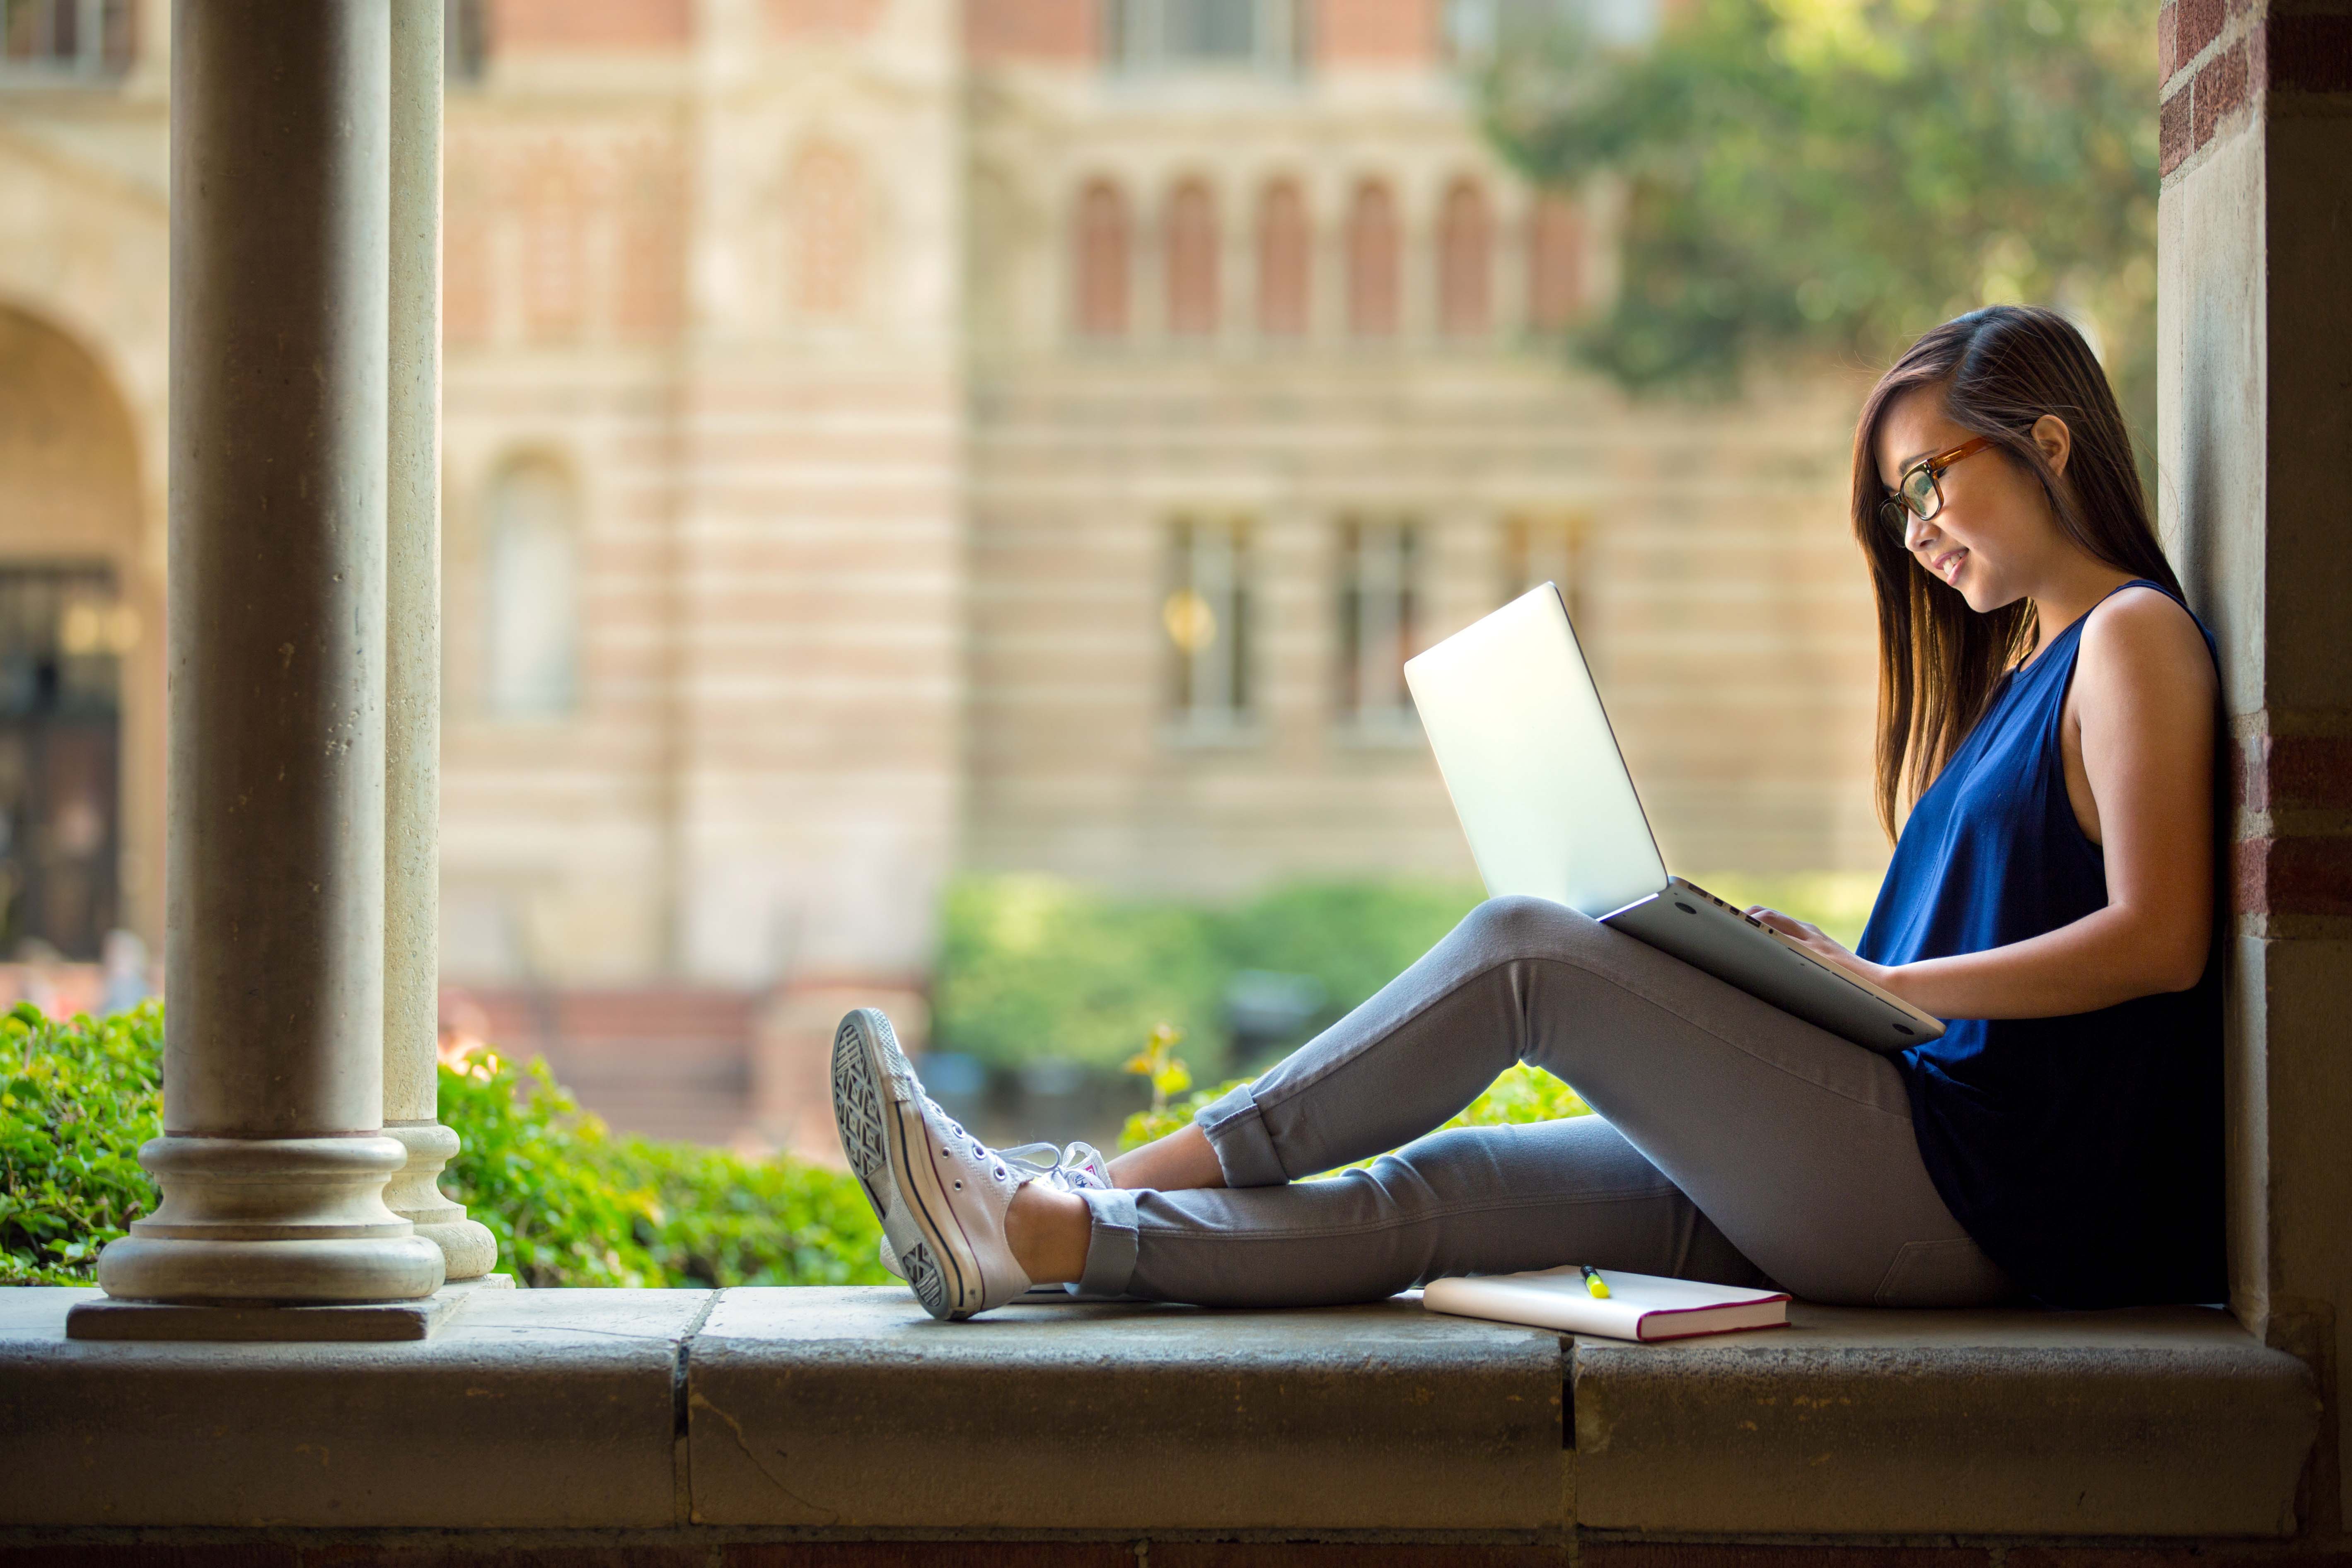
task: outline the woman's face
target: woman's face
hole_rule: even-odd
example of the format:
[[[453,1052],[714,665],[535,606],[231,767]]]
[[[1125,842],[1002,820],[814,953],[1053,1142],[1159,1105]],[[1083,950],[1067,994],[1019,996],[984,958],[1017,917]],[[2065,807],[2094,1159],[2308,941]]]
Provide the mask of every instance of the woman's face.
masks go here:
[[[1927,521],[1906,513],[1906,547],[1924,568],[1958,591],[1972,610],[1984,614],[2027,597],[2063,556],[2072,552],[2038,480],[1998,447],[1987,447],[1951,466],[1939,479],[1944,505]],[[1880,424],[1875,457],[1881,483],[1891,494],[1904,472],[1923,458],[1948,451],[1970,440],[1974,435],[1948,417],[1939,386],[1915,387],[1894,401]],[[2032,434],[2053,468],[2063,474],[2071,439],[2063,420],[2044,416]]]

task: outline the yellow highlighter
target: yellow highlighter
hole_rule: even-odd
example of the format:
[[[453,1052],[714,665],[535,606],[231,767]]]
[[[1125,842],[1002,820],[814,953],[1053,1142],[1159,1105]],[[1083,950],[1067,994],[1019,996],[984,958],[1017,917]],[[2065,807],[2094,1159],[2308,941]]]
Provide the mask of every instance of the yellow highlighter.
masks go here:
[[[1599,1270],[1590,1266],[1580,1266],[1590,1295],[1597,1299],[1608,1299],[1611,1295],[1611,1290]]]

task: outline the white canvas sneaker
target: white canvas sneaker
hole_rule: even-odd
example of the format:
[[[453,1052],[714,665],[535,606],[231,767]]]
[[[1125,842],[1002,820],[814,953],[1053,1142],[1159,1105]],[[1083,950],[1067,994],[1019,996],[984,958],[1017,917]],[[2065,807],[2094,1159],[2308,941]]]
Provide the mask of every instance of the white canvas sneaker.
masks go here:
[[[1022,1178],[1022,1184],[1034,1180],[1059,1191],[1075,1192],[1089,1188],[1107,1189],[1112,1185],[1108,1174],[1108,1159],[1085,1142],[1074,1142],[1057,1152],[1051,1143],[1033,1143],[998,1151],[999,1154]],[[877,1240],[878,1259],[884,1270],[902,1279],[907,1278],[887,1232]],[[1047,1300],[1070,1300],[1076,1287],[1033,1285],[1027,1296]]]
[[[886,1016],[876,1009],[857,1009],[845,1016],[835,1035],[832,1069],[836,1123],[846,1158],[880,1219],[900,1270],[932,1317],[964,1319],[1018,1297],[1032,1285],[1003,1239],[1003,1215],[1022,1180],[1003,1158],[971,1136],[923,1093]]]

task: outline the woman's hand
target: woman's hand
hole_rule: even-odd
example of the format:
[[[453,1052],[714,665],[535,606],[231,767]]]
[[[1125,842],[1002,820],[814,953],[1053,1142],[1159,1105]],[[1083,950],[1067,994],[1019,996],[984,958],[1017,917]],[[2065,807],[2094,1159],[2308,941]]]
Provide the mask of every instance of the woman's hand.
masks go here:
[[[1767,926],[1798,942],[1817,958],[1842,968],[1891,992],[1895,992],[1896,969],[1862,959],[1822,931],[1819,927],[1763,906],[1751,906],[1746,912]]]

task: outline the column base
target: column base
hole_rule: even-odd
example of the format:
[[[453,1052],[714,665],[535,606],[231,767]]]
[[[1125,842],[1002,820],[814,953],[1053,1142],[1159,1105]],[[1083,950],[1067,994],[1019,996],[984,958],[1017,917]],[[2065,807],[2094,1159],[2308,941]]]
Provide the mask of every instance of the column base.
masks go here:
[[[104,1300],[76,1302],[67,1313],[66,1337],[76,1340],[150,1342],[390,1342],[424,1340],[443,1329],[471,1298],[486,1289],[512,1289],[509,1276],[492,1275],[447,1286],[429,1297],[415,1301],[299,1306],[165,1303]]]
[[[444,1291],[413,1301],[299,1306],[176,1303],[107,1300],[77,1303],[68,1314],[67,1336],[73,1340],[129,1342],[390,1342],[425,1340],[439,1330],[465,1301],[465,1296]]]
[[[446,1162],[460,1151],[460,1139],[450,1128],[428,1121],[386,1123],[384,1135],[399,1142],[407,1152],[406,1162],[387,1184],[384,1202],[394,1213],[412,1223],[416,1234],[433,1242],[444,1254],[446,1279],[454,1282],[486,1276],[497,1264],[497,1241],[487,1226],[467,1217],[465,1207],[447,1198],[436,1186]]]
[[[107,1246],[98,1263],[98,1284],[117,1300],[239,1306],[415,1301],[430,1296],[445,1282],[442,1251],[383,1204],[384,1183],[406,1163],[404,1145],[379,1135],[263,1140],[166,1135],[142,1147],[139,1163],[157,1180],[163,1198],[153,1215],[132,1223],[130,1235]]]

